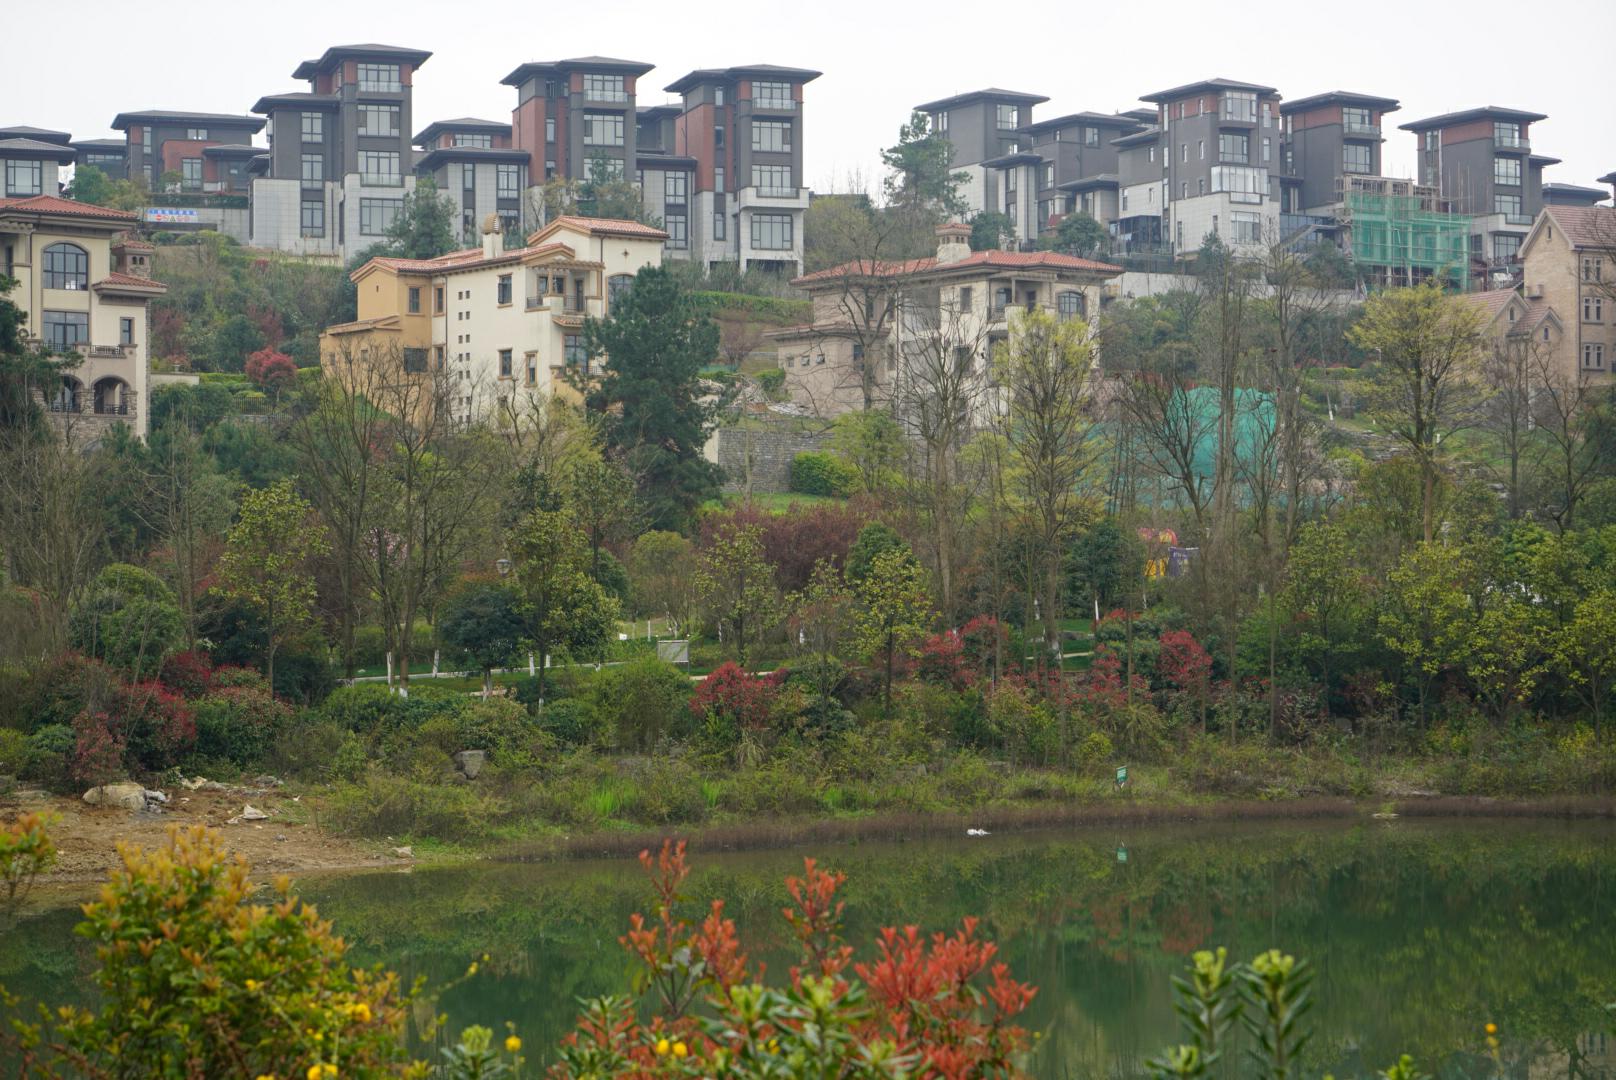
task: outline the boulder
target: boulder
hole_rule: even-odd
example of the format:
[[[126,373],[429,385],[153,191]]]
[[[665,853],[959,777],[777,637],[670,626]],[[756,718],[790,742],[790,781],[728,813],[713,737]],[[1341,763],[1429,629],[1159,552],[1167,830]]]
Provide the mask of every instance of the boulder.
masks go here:
[[[113,806],[131,810],[140,810],[145,808],[147,800],[145,788],[141,784],[130,782],[121,782],[92,788],[84,793],[83,798],[87,804],[101,806]]]
[[[474,780],[479,775],[486,762],[487,754],[482,750],[465,750],[453,754],[454,766],[467,780]]]
[[[239,816],[242,820],[249,821],[259,821],[267,819],[270,815],[246,803],[243,811]]]
[[[393,855],[398,858],[405,859],[413,859],[413,851],[411,846],[401,846],[393,849]]]

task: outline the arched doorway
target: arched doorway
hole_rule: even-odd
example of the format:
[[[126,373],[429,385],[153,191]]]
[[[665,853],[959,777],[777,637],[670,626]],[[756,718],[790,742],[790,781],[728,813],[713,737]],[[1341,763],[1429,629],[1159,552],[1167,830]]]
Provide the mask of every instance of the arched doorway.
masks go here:
[[[77,413],[82,409],[83,385],[78,379],[70,375],[63,375],[55,393],[49,401],[50,412]]]
[[[101,415],[129,415],[131,402],[129,387],[123,380],[115,377],[107,377],[97,381],[94,385],[94,413]]]

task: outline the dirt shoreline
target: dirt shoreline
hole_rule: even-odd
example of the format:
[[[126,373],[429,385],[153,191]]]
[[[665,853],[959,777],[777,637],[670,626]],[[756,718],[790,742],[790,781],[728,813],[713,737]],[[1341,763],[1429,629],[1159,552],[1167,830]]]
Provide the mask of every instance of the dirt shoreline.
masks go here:
[[[1003,832],[1054,827],[1136,826],[1206,822],[1273,822],[1398,816],[1411,819],[1466,818],[1616,819],[1616,798],[1565,796],[1520,800],[1433,796],[1387,800],[1315,798],[1274,801],[1222,800],[1176,804],[1121,799],[1100,803],[1060,803],[989,807],[970,812],[888,814],[851,818],[795,818],[743,823],[591,832],[431,856],[432,865],[466,864],[477,861],[518,862],[587,857],[628,857],[675,834],[706,850],[751,850],[867,840],[900,840],[955,834],[974,828]],[[41,886],[75,886],[101,882],[119,863],[119,842],[148,847],[161,843],[170,827],[203,824],[221,831],[227,850],[249,858],[255,878],[408,868],[418,862],[394,855],[395,841],[359,839],[332,834],[320,827],[317,796],[306,798],[280,789],[247,787],[172,792],[169,807],[159,814],[90,806],[79,799],[35,793],[0,798],[0,819],[8,821],[25,812],[48,812],[60,818],[51,831],[60,852],[56,865],[38,880]],[[269,816],[263,821],[228,823],[249,803]]]

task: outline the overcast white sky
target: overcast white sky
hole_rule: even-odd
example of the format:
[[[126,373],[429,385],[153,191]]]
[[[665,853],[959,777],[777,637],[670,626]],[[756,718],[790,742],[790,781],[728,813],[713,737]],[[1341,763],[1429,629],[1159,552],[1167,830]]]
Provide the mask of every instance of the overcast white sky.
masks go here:
[[[994,2],[945,0],[922,4],[843,0],[712,0],[697,4],[623,0],[557,4],[472,4],[430,0],[265,0],[208,6],[174,0],[82,0],[75,4],[6,4],[3,36],[12,42],[0,71],[0,122],[70,130],[76,138],[106,137],[118,110],[161,108],[245,113],[261,94],[301,89],[289,76],[296,64],[334,44],[376,41],[433,50],[415,82],[416,131],[432,120],[467,115],[508,121],[515,93],[498,80],[521,62],[599,53],[657,63],[641,84],[640,105],[662,103],[663,87],[693,68],[772,62],[824,71],[805,91],[806,182],[822,191],[860,171],[873,184],[880,172],[878,156],[916,103],[989,85],[1047,95],[1034,118],[1138,107],[1137,95],[1216,75],[1274,85],[1287,100],[1341,88],[1398,98],[1403,109],[1389,118],[1384,172],[1412,175],[1414,138],[1397,123],[1487,103],[1549,114],[1531,133],[1533,151],[1564,159],[1544,179],[1586,185],[1616,168],[1616,98],[1610,91],[1616,9],[1611,0],[1571,0],[1324,4],[1254,0],[1224,4],[1118,0],[1016,9]]]

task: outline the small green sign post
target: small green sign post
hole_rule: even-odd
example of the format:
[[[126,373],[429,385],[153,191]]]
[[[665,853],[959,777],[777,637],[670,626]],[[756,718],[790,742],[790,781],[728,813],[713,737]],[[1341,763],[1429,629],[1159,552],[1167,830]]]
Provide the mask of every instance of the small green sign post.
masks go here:
[[[1128,769],[1126,765],[1117,767],[1116,772],[1115,785],[1118,789],[1122,789],[1126,784],[1128,780]]]
[[[1119,843],[1116,853],[1116,858],[1118,863],[1127,863],[1129,855],[1128,850],[1124,844]]]

